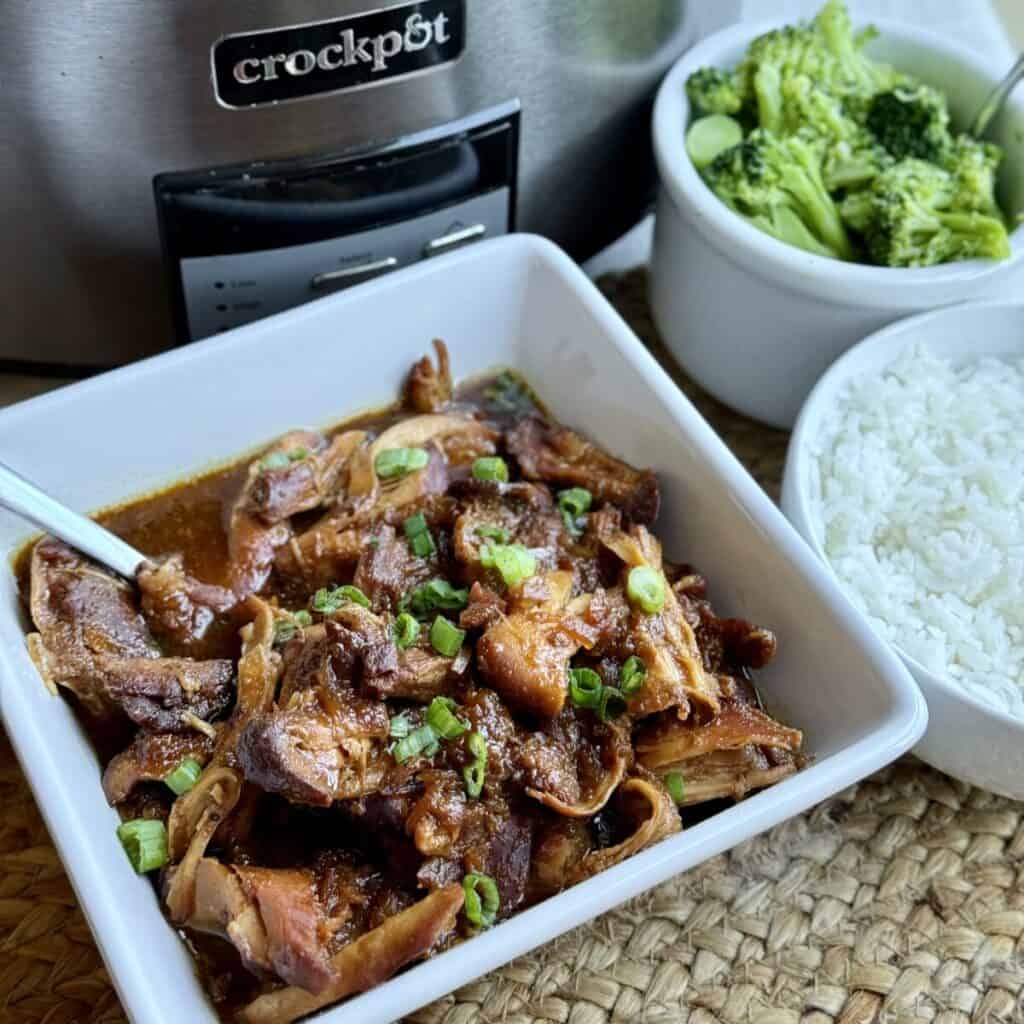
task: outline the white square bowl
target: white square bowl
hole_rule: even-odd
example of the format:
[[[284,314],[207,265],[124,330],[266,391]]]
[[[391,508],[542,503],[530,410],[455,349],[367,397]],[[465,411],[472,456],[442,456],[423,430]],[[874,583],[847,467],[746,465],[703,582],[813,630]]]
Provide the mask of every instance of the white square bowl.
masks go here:
[[[803,729],[814,761],[804,772],[731,808],[318,1017],[326,1023],[387,1021],[405,1014],[596,915],[815,804],[896,758],[916,742],[926,726],[925,704],[903,665],[848,605],[830,575],[582,272],[556,247],[535,237],[511,236],[478,245],[228,333],[0,411],[0,458],[76,509],[95,509],[182,478],[302,424],[323,425],[393,399],[408,368],[436,335],[447,340],[458,377],[506,365],[521,371],[555,415],[631,462],[656,469],[663,487],[663,508],[657,529],[671,558],[692,562],[709,576],[715,606],[776,630],[779,656],[758,678],[769,707],[788,723]],[[190,956],[162,915],[149,881],[135,876],[115,837],[116,815],[103,798],[96,756],[65,701],[48,696],[24,648],[25,617],[11,572],[6,572],[0,597],[0,707],[3,719],[129,1015],[136,1024],[201,1023],[217,1020],[196,979]],[[11,556],[27,536],[24,523],[0,513],[0,547]]]

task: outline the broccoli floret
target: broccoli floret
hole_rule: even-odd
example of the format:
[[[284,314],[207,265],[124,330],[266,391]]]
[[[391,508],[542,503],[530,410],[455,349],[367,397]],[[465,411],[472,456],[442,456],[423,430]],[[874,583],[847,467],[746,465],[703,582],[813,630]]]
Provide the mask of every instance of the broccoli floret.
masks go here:
[[[797,75],[783,82],[782,93],[787,113],[787,131],[820,138],[825,154],[823,171],[825,184],[831,194],[842,189],[856,188],[868,183],[883,169],[894,161],[870,133],[854,118],[850,116],[844,103],[832,94],[821,88],[806,75]]]
[[[954,189],[953,206],[959,209],[978,212],[998,217],[1003,217],[995,198],[996,175],[1004,154],[998,146],[975,139],[967,134],[957,137],[943,164],[954,176]]]
[[[951,208],[956,194],[956,182],[953,175],[936,165],[915,159],[906,159],[878,176],[872,186],[871,212],[863,232],[866,245],[873,262],[888,267],[924,267],[953,261],[977,258],[1001,259],[1009,255],[1009,240],[1001,219],[982,213]]]
[[[744,141],[719,155],[704,172],[707,183],[721,200],[757,227],[780,240],[818,254],[840,259],[852,259],[853,250],[835,204],[826,189],[822,177],[820,152],[812,143],[798,136],[780,138],[758,128]]]
[[[899,161],[909,157],[941,163],[953,144],[949,129],[949,116],[945,96],[928,86],[921,85],[913,89],[901,87],[875,95],[868,106],[865,119],[866,127],[891,156]]]
[[[743,105],[743,99],[738,88],[738,84],[732,73],[711,67],[705,67],[697,70],[687,79],[686,92],[691,103],[700,113],[732,115],[738,113]]]
[[[874,61],[864,55],[863,47],[876,33],[870,27],[855,35],[845,3],[840,0],[829,0],[815,18],[814,26],[831,60],[822,60],[820,81],[838,94],[857,93],[870,95],[893,88],[907,80],[906,76],[886,64]]]

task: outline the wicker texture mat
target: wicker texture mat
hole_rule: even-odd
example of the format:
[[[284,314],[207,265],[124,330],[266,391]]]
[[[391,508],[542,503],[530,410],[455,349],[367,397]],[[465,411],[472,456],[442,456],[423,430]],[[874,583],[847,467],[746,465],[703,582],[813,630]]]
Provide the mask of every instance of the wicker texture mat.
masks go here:
[[[1024,1020],[1024,806],[957,783],[907,758],[794,820],[658,888],[413,1015],[413,1024],[528,1024],[613,1024],[990,1024]],[[80,910],[8,744],[0,742],[0,1022],[122,1022],[123,1016]],[[752,424],[698,393],[672,366],[656,339],[645,300],[646,276],[638,271],[601,282],[606,293],[764,487],[776,498],[787,435]]]

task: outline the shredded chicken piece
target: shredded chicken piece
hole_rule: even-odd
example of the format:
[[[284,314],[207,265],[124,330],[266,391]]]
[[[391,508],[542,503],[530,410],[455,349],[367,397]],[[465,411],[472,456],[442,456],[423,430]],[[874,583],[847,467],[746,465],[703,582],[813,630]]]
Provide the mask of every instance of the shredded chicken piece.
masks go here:
[[[365,991],[388,978],[404,965],[428,954],[441,939],[453,930],[456,917],[464,902],[462,885],[453,884],[437,890],[409,908],[388,918],[385,922],[345,947],[330,960],[334,977],[325,989],[315,996],[297,987],[281,989],[260,996],[241,1011],[240,1020],[245,1024],[286,1024],[353,993]]]
[[[660,782],[653,777],[635,777],[629,779],[620,786],[618,792],[626,804],[627,812],[633,814],[639,823],[635,831],[628,839],[614,846],[590,852],[568,873],[567,882],[571,885],[593,876],[651,845],[681,830],[681,822],[673,799]]]
[[[677,597],[664,577],[660,544],[644,526],[634,526],[627,532],[617,529],[602,533],[600,541],[623,561],[622,584],[625,590],[630,569],[637,566],[648,566],[660,574],[665,596],[664,606],[656,614],[647,614],[640,610],[633,610],[629,629],[634,651],[646,663],[647,675],[643,688],[629,700],[630,713],[640,718],[669,708],[677,708],[680,718],[688,716],[691,700],[714,714],[720,709],[716,678],[705,670],[694,632],[684,615]]]
[[[573,582],[572,573],[564,571],[553,571],[533,578],[512,597],[510,615],[489,628],[477,642],[477,664],[482,675],[501,696],[515,706],[551,719],[560,712],[566,699],[566,678],[570,660],[584,641],[577,618],[563,614],[569,600]]]
[[[723,705],[720,714],[701,725],[691,721],[665,720],[647,728],[637,736],[634,744],[638,759],[648,768],[655,770],[677,765],[717,750],[736,750],[751,744],[790,751],[797,751],[802,743],[802,734],[798,731],[784,726],[759,710],[742,702],[730,702]]]
[[[419,413],[436,413],[452,399],[452,383],[447,346],[439,339],[434,339],[433,344],[436,353],[437,363],[436,369],[429,356],[422,357],[412,368],[406,383],[405,396],[406,404]]]

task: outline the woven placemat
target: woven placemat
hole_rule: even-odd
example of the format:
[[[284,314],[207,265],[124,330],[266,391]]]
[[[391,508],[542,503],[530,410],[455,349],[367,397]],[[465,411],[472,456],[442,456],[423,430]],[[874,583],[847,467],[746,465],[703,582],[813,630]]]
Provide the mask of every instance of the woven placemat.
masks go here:
[[[907,758],[790,822],[665,884],[411,1016],[412,1024],[613,1024],[990,1024],[1024,1020],[1024,806],[968,787]],[[125,1018],[9,744],[0,741],[0,1021],[14,1023],[120,1022]],[[752,424],[700,393],[672,364],[657,339],[646,303],[646,275],[636,271],[602,280],[604,291],[767,491],[777,497],[787,435]]]

